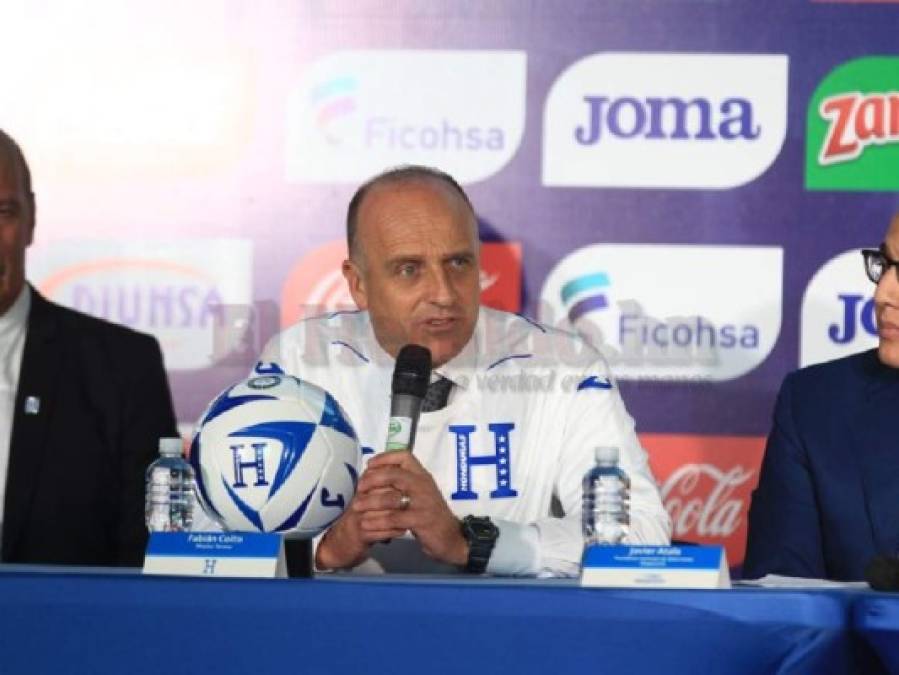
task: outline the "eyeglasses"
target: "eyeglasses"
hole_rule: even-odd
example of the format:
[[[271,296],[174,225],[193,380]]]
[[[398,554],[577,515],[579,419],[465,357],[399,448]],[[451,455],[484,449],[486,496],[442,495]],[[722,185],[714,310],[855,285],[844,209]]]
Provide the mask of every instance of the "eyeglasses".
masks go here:
[[[896,268],[897,279],[899,279],[899,261],[891,259],[885,252],[883,244],[879,249],[863,249],[861,252],[864,259],[865,270],[868,277],[873,283],[878,284],[886,272],[891,267]]]

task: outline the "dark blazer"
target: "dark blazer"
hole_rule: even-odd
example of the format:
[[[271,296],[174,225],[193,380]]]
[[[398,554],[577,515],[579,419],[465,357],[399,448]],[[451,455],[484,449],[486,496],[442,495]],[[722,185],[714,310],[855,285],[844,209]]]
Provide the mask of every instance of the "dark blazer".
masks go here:
[[[843,580],[861,580],[867,563],[877,554],[895,553],[899,547],[899,370],[882,365],[875,350],[870,351],[796,371],[785,379],[778,398],[758,486],[753,495],[750,511],[747,550],[743,573],[747,579],[772,574]]]
[[[158,344],[154,338],[53,304],[33,290],[13,419],[3,520],[2,561],[17,563],[52,563],[79,565],[141,565],[146,541],[144,521],[144,471],[157,455],[159,437],[177,435],[171,397]],[[37,413],[25,409],[29,397],[40,399]]]

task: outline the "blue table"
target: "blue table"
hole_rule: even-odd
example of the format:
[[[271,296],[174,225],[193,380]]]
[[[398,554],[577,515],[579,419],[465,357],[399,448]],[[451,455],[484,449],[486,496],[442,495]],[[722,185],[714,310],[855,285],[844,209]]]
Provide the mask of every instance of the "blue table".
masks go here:
[[[415,578],[324,578],[313,580],[245,580],[142,577],[137,574],[42,572],[0,569],[0,673],[242,673],[381,673],[601,673],[851,673],[858,646],[849,625],[855,593],[842,591],[797,592],[780,590],[676,591],[579,589],[570,582],[506,582],[481,579],[456,581]]]
[[[891,673],[899,673],[899,595],[879,594],[872,593],[859,597],[853,606],[853,626],[875,650],[881,661]]]

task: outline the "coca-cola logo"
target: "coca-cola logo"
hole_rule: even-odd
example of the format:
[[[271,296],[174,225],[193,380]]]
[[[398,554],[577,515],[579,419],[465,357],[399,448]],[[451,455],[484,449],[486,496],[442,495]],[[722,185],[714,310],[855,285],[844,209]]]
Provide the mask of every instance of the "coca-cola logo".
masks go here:
[[[716,544],[725,546],[730,565],[741,565],[744,556],[747,530],[747,517],[752,491],[756,486],[765,443],[764,436],[737,436],[641,434],[640,439],[649,454],[650,465],[659,484],[662,500],[671,517],[673,538],[700,544]]]
[[[692,533],[704,538],[709,537],[726,538],[732,536],[742,523],[744,512],[749,505],[742,495],[734,495],[735,491],[746,483],[756,472],[738,465],[726,471],[709,464],[691,464],[683,465],[670,474],[660,489],[663,502],[672,519],[674,538],[688,538]],[[708,487],[705,482],[712,482]]]

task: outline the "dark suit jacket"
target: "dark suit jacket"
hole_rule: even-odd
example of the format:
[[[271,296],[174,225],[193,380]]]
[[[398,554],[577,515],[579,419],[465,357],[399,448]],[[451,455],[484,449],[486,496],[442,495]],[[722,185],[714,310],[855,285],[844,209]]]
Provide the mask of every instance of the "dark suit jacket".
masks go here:
[[[899,370],[883,366],[874,350],[803,369],[787,376],[780,391],[758,486],[752,498],[744,576],[751,579],[768,573],[849,581],[863,579],[866,565],[877,554],[895,553],[899,544]]]
[[[170,393],[158,344],[154,338],[50,303],[33,290],[14,412],[3,519],[2,560],[6,562],[87,565],[141,565],[146,539],[144,520],[144,471],[157,455],[158,438],[177,434]],[[36,415],[26,412],[26,399],[37,396],[40,408]]]

